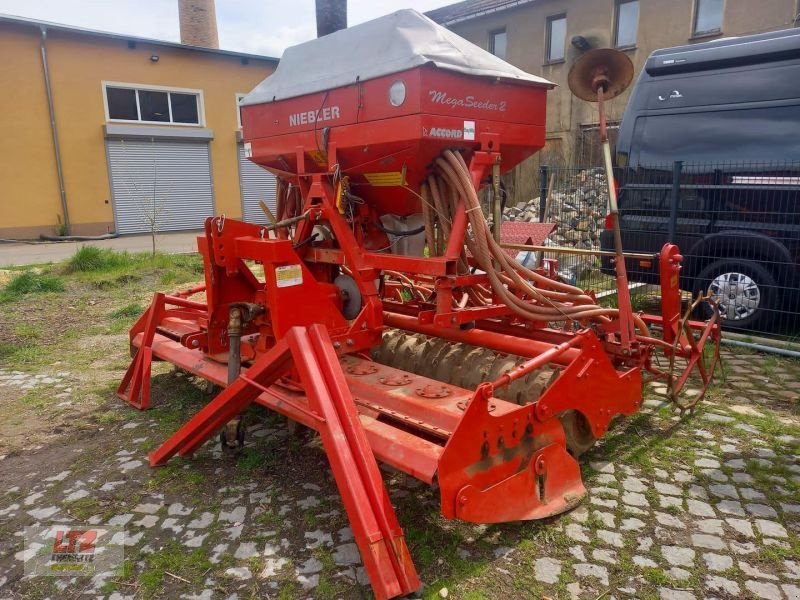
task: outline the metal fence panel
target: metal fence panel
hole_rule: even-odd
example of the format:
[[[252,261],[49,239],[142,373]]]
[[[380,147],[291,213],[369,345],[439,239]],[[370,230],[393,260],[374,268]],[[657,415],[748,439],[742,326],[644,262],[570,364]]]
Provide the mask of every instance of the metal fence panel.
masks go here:
[[[800,330],[800,161],[760,162],[675,163],[635,169],[619,168],[614,173],[619,192],[620,219],[624,251],[656,254],[667,241],[678,244],[684,257],[681,283],[687,302],[692,294],[709,293],[719,300],[725,330],[796,341]],[[602,169],[545,167],[540,170],[541,194],[534,202],[506,209],[504,218],[556,223],[556,228],[546,244],[593,250],[614,250],[610,222],[606,223],[608,192],[606,177]],[[561,277],[586,289],[595,290],[602,304],[616,305],[612,258],[547,252],[544,256],[558,259]],[[658,263],[655,257],[651,259],[626,259],[634,308],[647,312],[659,310]]]

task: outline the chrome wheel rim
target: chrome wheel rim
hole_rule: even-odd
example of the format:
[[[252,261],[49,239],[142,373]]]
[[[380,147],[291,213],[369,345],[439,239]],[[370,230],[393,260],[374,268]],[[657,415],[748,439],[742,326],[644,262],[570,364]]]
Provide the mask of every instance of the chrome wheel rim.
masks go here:
[[[719,310],[722,318],[731,321],[740,321],[752,316],[759,308],[761,300],[761,296],[759,288],[755,281],[745,274],[734,272],[728,272],[717,275],[711,282],[708,291],[710,296],[719,301]]]

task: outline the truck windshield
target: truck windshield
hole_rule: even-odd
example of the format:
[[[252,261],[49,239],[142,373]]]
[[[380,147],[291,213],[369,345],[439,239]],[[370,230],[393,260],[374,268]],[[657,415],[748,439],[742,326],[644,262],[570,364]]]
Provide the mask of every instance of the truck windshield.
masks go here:
[[[675,160],[698,162],[712,160],[716,162],[765,161],[782,161],[800,158],[800,105],[763,108],[709,111],[639,117],[636,122],[632,146],[639,151],[638,164],[645,166],[656,166],[668,164]]]

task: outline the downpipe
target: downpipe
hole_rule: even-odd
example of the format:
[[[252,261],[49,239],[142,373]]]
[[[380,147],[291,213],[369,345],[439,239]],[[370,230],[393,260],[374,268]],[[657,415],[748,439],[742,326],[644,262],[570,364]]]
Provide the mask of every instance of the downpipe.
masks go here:
[[[40,47],[44,81],[50,119],[51,131],[57,175],[59,185],[61,206],[64,219],[64,227],[67,234],[71,234],[71,223],[69,215],[60,148],[53,98],[53,94],[49,72],[46,43],[47,39],[47,27],[41,26],[41,38]]]

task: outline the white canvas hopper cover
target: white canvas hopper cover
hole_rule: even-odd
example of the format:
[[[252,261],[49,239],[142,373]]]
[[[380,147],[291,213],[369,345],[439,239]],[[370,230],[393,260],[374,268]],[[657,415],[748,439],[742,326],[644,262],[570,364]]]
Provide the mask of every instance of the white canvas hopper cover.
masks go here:
[[[291,98],[340,87],[403,71],[426,64],[432,64],[439,68],[470,75],[528,82],[554,88],[554,83],[521,70],[473,44],[415,11],[407,9],[289,48],[285,52],[274,74],[267,78],[242,100],[241,105],[258,104]]]

